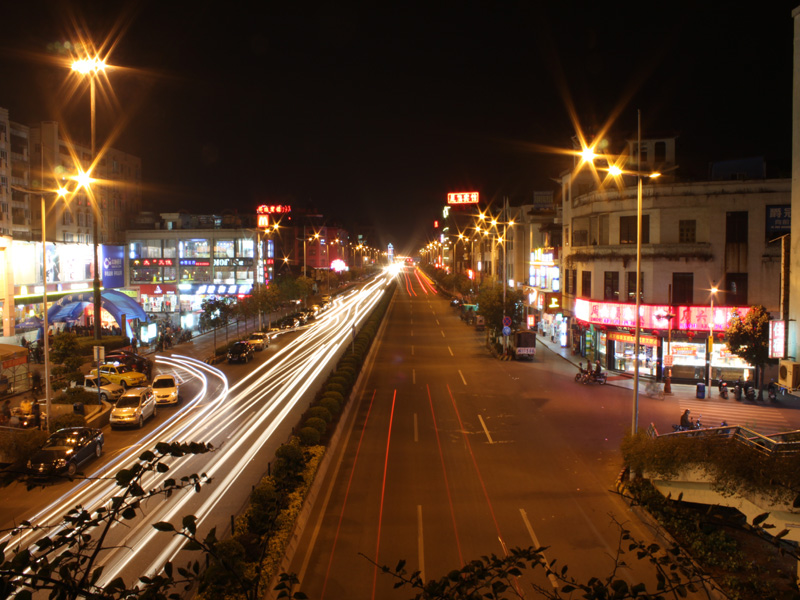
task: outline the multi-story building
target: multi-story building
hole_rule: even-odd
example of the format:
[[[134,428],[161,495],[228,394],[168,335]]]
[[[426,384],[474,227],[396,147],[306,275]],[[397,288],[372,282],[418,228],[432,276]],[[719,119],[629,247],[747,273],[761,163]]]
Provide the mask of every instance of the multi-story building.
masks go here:
[[[131,221],[142,210],[141,162],[140,158],[112,148],[105,148],[91,172],[91,177],[95,180],[90,189],[101,217],[98,226],[98,243],[123,243],[125,224]],[[58,121],[46,121],[30,127],[32,180],[34,188],[52,189],[67,182],[68,178],[76,174],[78,167],[87,172],[92,166],[91,148],[64,138],[61,134]],[[94,204],[85,190],[80,190],[68,204],[51,196],[47,197],[47,240],[80,243],[93,243]],[[32,206],[34,237],[41,236],[41,212],[39,203],[34,202]]]
[[[710,181],[685,183],[667,180],[643,186],[641,212],[640,324],[641,328],[639,357],[634,352],[637,239],[637,190],[635,177],[621,185],[597,189],[587,171],[563,175],[563,304],[570,321],[573,350],[613,371],[631,372],[638,359],[640,374],[661,378],[671,363],[673,380],[696,381],[721,378],[752,377],[751,367],[728,351],[724,336],[733,313],[744,314],[750,305],[760,304],[778,316],[782,276],[780,237],[788,232],[790,215],[790,180],[767,178],[763,160],[716,163]],[[645,141],[641,172],[674,163],[674,139]],[[629,156],[635,156],[635,142],[629,142]]]

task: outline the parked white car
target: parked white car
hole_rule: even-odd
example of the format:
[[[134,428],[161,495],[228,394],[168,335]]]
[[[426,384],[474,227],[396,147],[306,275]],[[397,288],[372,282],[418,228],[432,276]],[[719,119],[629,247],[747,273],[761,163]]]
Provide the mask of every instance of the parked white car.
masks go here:
[[[130,426],[142,427],[145,420],[149,418],[157,416],[157,406],[154,392],[151,387],[147,387],[131,388],[122,395],[116,403],[111,412],[109,422],[112,428]]]
[[[269,334],[262,332],[253,332],[245,341],[255,350],[259,351],[263,350],[269,346]]]
[[[160,374],[155,377],[151,385],[156,397],[156,403],[160,405],[165,404],[176,404],[179,400],[179,385],[174,375],[170,374]]]
[[[113,383],[105,377],[100,376],[100,388],[99,395],[103,401],[115,402],[121,397],[125,390],[121,385]],[[84,379],[83,387],[85,391],[92,393],[98,393],[97,384],[97,375],[87,375]]]

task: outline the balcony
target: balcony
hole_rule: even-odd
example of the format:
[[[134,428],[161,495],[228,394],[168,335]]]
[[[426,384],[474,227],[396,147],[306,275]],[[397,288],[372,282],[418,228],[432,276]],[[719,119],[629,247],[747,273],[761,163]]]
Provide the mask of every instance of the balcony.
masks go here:
[[[688,262],[693,260],[707,262],[713,260],[713,254],[710,243],[703,243],[685,244],[643,244],[641,248],[642,260],[654,261],[659,260]],[[629,263],[636,261],[636,244],[631,244],[612,245],[573,246],[574,250],[565,256],[567,265],[570,266],[575,263],[584,263],[600,261],[621,261],[626,268]]]

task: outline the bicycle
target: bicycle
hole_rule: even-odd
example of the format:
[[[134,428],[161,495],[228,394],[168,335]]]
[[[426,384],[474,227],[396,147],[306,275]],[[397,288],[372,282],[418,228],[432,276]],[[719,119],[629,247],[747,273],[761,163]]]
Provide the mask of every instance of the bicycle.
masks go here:
[[[661,400],[664,400],[665,394],[662,385],[655,381],[651,381],[647,383],[644,391],[647,396]]]

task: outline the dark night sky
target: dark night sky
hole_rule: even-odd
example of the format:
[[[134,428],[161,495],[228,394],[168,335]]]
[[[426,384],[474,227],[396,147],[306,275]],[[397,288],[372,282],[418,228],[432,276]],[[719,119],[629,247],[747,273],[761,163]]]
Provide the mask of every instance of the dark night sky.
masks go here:
[[[108,62],[121,66],[109,74],[118,105],[98,104],[98,140],[121,126],[114,146],[142,157],[147,199],[159,210],[219,211],[231,207],[247,213],[263,202],[318,207],[330,220],[370,223],[398,249],[417,249],[450,191],[478,189],[485,198],[529,199],[534,190],[555,189],[552,179],[571,164],[565,157],[542,151],[542,147],[568,147],[575,132],[570,106],[585,132],[596,131],[612,119],[611,136],[619,140],[635,132],[637,108],[641,110],[644,134],[679,134],[678,157],[682,177],[704,177],[709,161],[763,155],[773,165],[789,165],[791,136],[792,2],[749,3],[744,10],[722,2],[619,3],[615,4],[566,1],[422,2],[343,4],[218,2],[173,0],[126,2],[45,2],[31,0],[3,5],[4,28],[0,41],[0,102],[17,122],[62,119],[77,138],[88,139],[88,94],[70,97],[64,90],[70,73],[51,64],[53,43],[73,38],[77,22],[98,44],[110,35],[117,40]]]

